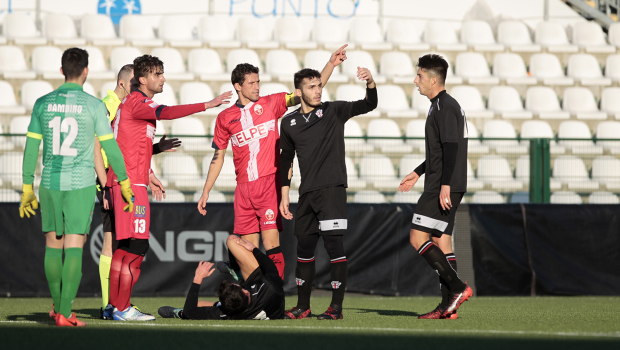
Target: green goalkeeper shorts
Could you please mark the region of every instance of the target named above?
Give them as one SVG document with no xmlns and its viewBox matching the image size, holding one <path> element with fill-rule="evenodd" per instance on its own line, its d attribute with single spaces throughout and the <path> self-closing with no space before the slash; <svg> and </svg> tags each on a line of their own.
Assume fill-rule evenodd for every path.
<svg viewBox="0 0 620 350">
<path fill-rule="evenodd" d="M 92 185 L 81 189 L 66 191 L 50 190 L 42 186 L 39 188 L 42 223 L 42 229 L 44 233 L 55 231 L 57 236 L 65 234 L 88 234 L 90 230 L 96 194 L 96 186 Z"/>
</svg>

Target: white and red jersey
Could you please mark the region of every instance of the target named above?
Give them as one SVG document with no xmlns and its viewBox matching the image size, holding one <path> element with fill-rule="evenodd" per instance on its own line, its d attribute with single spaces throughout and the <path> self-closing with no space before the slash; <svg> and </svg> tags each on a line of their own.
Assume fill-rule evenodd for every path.
<svg viewBox="0 0 620 350">
<path fill-rule="evenodd" d="M 236 105 L 230 107 L 221 112 L 217 118 L 214 132 L 213 149 L 226 149 L 229 141 L 232 142 L 233 156 L 237 183 L 242 183 L 254 181 L 261 177 L 277 172 L 279 163 L 279 135 L 277 121 L 287 112 L 287 105 L 293 105 L 293 94 L 279 93 L 258 98 L 257 102 L 251 102 L 242 108 Z"/>
<path fill-rule="evenodd" d="M 112 124 L 114 136 L 123 155 L 128 177 L 132 185 L 139 185 L 148 186 L 151 161 L 153 150 L 153 143 L 156 127 L 156 120 L 167 120 L 180 118 L 185 116 L 204 111 L 206 107 L 204 103 L 175 106 L 160 105 L 153 101 L 141 91 L 137 90 L 128 95 L 121 103 Z M 117 184 L 117 179 L 111 167 L 107 177 L 107 187 Z"/>
</svg>

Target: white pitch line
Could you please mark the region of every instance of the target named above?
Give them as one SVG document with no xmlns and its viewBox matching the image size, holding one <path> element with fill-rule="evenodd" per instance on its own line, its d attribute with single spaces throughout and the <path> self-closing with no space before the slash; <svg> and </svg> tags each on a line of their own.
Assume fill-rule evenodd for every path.
<svg viewBox="0 0 620 350">
<path fill-rule="evenodd" d="M 534 331 L 487 330 L 459 330 L 437 329 L 427 329 L 385 328 L 357 327 L 332 327 L 328 328 L 308 326 L 276 326 L 272 327 L 252 325 L 235 325 L 213 324 L 193 324 L 189 323 L 171 324 L 160 324 L 148 322 L 130 323 L 131 326 L 162 327 L 189 327 L 212 328 L 250 328 L 274 330 L 281 329 L 304 330 L 333 330 L 356 331 L 394 332 L 429 333 L 450 333 L 473 334 L 490 334 L 513 335 L 532 335 L 555 336 L 588 337 L 603 337 L 620 338 L 620 332 L 611 333 L 579 332 L 556 332 Z M 0 323 L 42 324 L 51 324 L 54 322 L 21 321 L 0 320 Z M 99 322 L 92 325 L 104 325 L 127 326 L 130 324 L 123 322 Z"/>
</svg>

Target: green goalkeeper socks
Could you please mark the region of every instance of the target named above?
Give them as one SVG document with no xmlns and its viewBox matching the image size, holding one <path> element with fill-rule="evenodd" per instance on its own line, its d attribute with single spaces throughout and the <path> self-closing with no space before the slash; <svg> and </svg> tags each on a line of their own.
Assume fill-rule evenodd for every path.
<svg viewBox="0 0 620 350">
<path fill-rule="evenodd" d="M 63 250 L 61 249 L 46 247 L 44 262 L 44 269 L 54 306 L 55 312 L 58 313 L 61 303 L 61 285 L 63 266 L 62 256 Z"/>
<path fill-rule="evenodd" d="M 62 287 L 60 305 L 60 313 L 63 314 L 66 318 L 70 318 L 72 305 L 77 293 L 78 288 L 82 277 L 82 258 L 83 248 L 67 248 L 64 250 L 65 254 L 65 259 L 62 271 Z"/>
<path fill-rule="evenodd" d="M 101 283 L 102 299 L 102 307 L 105 308 L 109 303 L 109 280 L 110 276 L 111 262 L 112 258 L 104 255 L 100 255 L 100 259 L 99 270 Z"/>
</svg>

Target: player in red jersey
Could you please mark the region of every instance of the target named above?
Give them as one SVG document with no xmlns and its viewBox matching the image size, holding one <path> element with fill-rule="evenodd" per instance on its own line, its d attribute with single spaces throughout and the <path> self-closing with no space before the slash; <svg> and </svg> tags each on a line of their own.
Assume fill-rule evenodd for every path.
<svg viewBox="0 0 620 350">
<path fill-rule="evenodd" d="M 127 171 L 135 192 L 134 212 L 129 215 L 122 211 L 120 187 L 112 168 L 108 174 L 107 186 L 112 188 L 111 195 L 114 210 L 116 235 L 119 245 L 113 256 L 110 277 L 110 302 L 114 307 L 113 319 L 122 321 L 145 320 L 155 320 L 153 316 L 139 311 L 130 305 L 130 297 L 132 289 L 140 275 L 140 266 L 145 255 L 149 248 L 150 208 L 147 190 L 156 124 L 156 120 L 168 120 L 180 118 L 218 106 L 231 98 L 233 92 L 227 92 L 206 103 L 171 106 L 160 105 L 152 100 L 154 95 L 162 92 L 165 81 L 163 63 L 155 56 L 145 55 L 134 59 L 134 81 L 138 85 L 121 103 L 112 124 L 115 138 L 124 156 Z"/>
<path fill-rule="evenodd" d="M 209 169 L 202 195 L 198 203 L 198 210 L 202 215 L 206 215 L 205 207 L 211 190 L 222 168 L 229 139 L 232 145 L 237 184 L 234 200 L 234 234 L 243 235 L 245 239 L 258 246 L 260 233 L 267 254 L 277 266 L 280 277 L 284 278 L 284 261 L 279 242 L 279 233 L 282 229 L 281 217 L 278 209 L 280 198 L 280 179 L 276 174 L 279 163 L 279 137 L 277 120 L 283 116 L 289 107 L 300 103 L 299 97 L 295 97 L 293 93 L 279 93 L 261 97 L 259 87 L 259 69 L 247 63 L 237 65 L 232 73 L 231 81 L 238 94 L 239 98 L 235 105 L 224 110 L 217 117 L 212 145 L 215 150 Z M 330 59 L 321 73 L 321 80 L 325 86 L 334 68 L 346 59 L 346 44 L 331 55 Z M 223 272 L 228 271 L 235 277 L 234 266 L 218 264 L 218 269 Z M 235 259 L 230 259 L 229 263 L 234 264 Z"/>
</svg>

